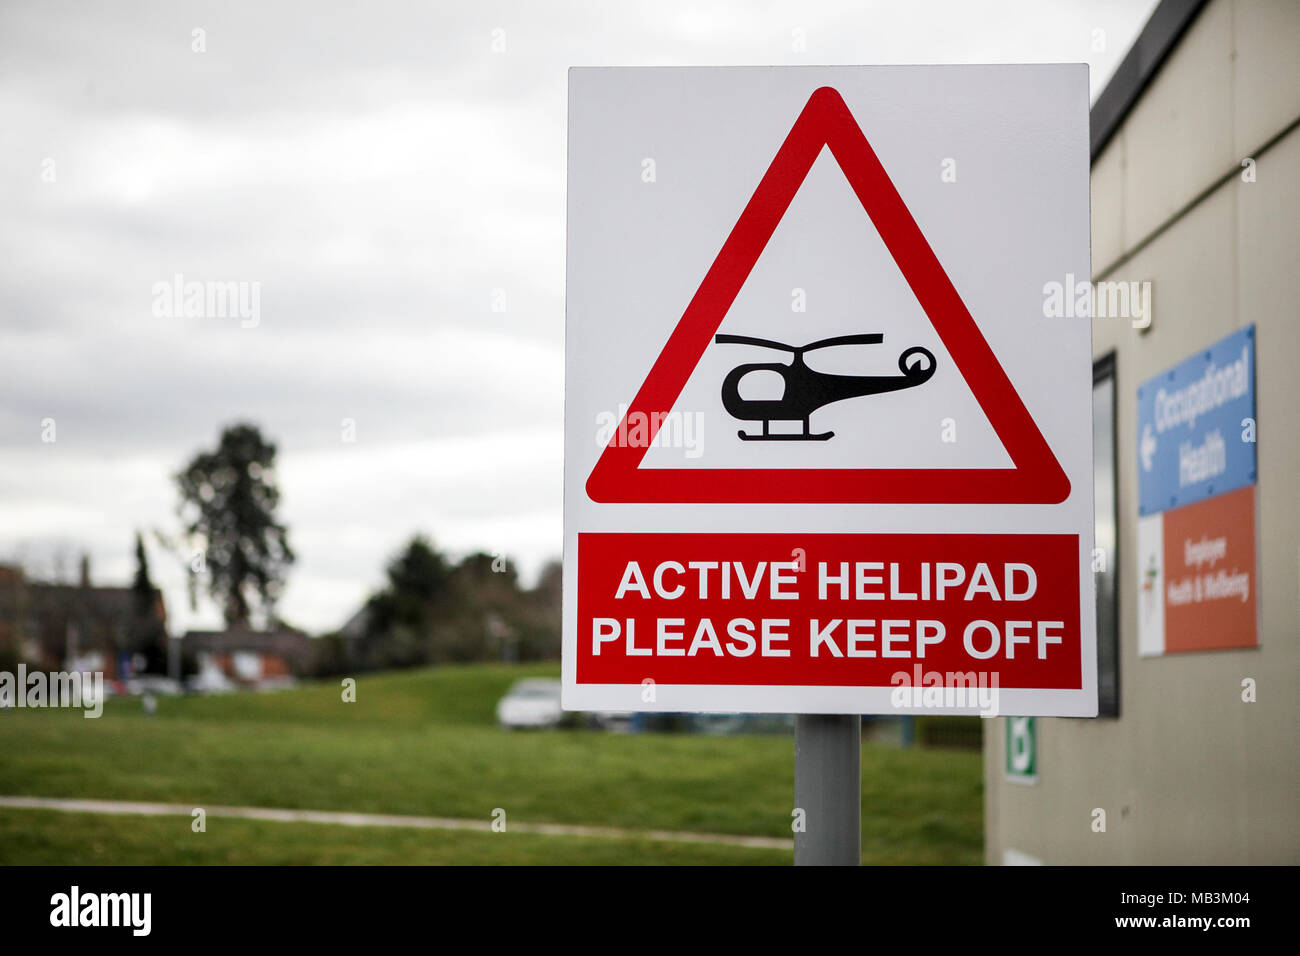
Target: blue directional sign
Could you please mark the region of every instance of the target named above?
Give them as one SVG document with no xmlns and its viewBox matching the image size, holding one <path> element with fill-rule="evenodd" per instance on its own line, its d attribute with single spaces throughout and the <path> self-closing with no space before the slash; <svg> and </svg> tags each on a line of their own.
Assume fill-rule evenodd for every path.
<svg viewBox="0 0 1300 956">
<path fill-rule="evenodd" d="M 1232 334 L 1141 385 L 1138 390 L 1138 457 L 1140 514 L 1146 516 L 1256 483 L 1255 404 L 1255 329 L 1253 325 Z"/>
</svg>

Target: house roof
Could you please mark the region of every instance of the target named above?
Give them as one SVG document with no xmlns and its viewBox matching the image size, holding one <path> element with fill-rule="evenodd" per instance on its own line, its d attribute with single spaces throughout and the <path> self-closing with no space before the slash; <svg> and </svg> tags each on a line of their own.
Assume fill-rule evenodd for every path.
<svg viewBox="0 0 1300 956">
<path fill-rule="evenodd" d="M 243 651 L 290 656 L 306 653 L 311 649 L 311 638 L 303 632 L 290 629 L 281 629 L 273 631 L 254 631 L 243 627 L 226 630 L 192 630 L 185 633 L 183 639 L 186 650 L 197 652 L 229 653 Z"/>
</svg>

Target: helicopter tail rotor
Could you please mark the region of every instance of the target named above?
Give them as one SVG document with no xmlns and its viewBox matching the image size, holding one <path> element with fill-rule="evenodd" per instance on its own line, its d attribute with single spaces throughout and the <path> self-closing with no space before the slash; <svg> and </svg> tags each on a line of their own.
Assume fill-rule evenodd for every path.
<svg viewBox="0 0 1300 956">
<path fill-rule="evenodd" d="M 918 384 L 928 380 L 934 373 L 937 363 L 934 355 L 928 350 L 922 347 L 916 346 L 905 350 L 899 357 L 898 366 L 904 376 Z"/>
</svg>

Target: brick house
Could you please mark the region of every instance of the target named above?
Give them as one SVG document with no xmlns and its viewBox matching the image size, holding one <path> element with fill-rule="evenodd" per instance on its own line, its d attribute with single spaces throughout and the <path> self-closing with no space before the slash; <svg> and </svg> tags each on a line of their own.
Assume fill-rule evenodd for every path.
<svg viewBox="0 0 1300 956">
<path fill-rule="evenodd" d="M 78 584 L 30 582 L 20 567 L 0 565 L 0 653 L 47 670 L 99 670 L 110 680 L 126 677 L 131 668 L 131 660 L 137 655 L 159 650 L 166 638 L 166 610 L 162 592 L 154 587 L 148 595 L 141 595 L 132 587 L 101 587 L 92 585 L 88 558 L 83 558 Z"/>
<path fill-rule="evenodd" d="M 314 648 L 313 640 L 303 632 L 283 626 L 273 631 L 255 631 L 242 627 L 216 631 L 190 630 L 182 638 L 183 655 L 194 657 L 198 665 L 200 685 L 214 689 L 225 686 L 265 686 L 310 672 Z"/>
</svg>

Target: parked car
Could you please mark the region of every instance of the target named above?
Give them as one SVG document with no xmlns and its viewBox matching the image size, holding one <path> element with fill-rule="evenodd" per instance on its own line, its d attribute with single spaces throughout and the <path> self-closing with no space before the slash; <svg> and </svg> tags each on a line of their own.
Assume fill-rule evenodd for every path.
<svg viewBox="0 0 1300 956">
<path fill-rule="evenodd" d="M 588 722 L 590 727 L 608 732 L 629 733 L 634 729 L 635 714 L 631 712 L 619 711 L 605 711 L 603 712 L 594 712 L 588 715 Z"/>
<path fill-rule="evenodd" d="M 180 682 L 167 677 L 155 675 L 142 675 L 128 680 L 127 685 L 128 692 L 132 695 L 137 696 L 148 694 L 167 696 L 176 696 L 183 693 L 184 689 Z"/>
<path fill-rule="evenodd" d="M 763 714 L 715 713 L 694 715 L 691 722 L 692 727 L 696 732 L 713 735 L 756 734 L 788 734 L 794 731 L 794 715 Z"/>
<path fill-rule="evenodd" d="M 561 684 L 559 680 L 543 678 L 531 678 L 517 681 L 497 705 L 497 719 L 501 726 L 508 729 L 545 728 L 558 726 L 564 718 L 564 712 L 561 707 Z"/>
</svg>

